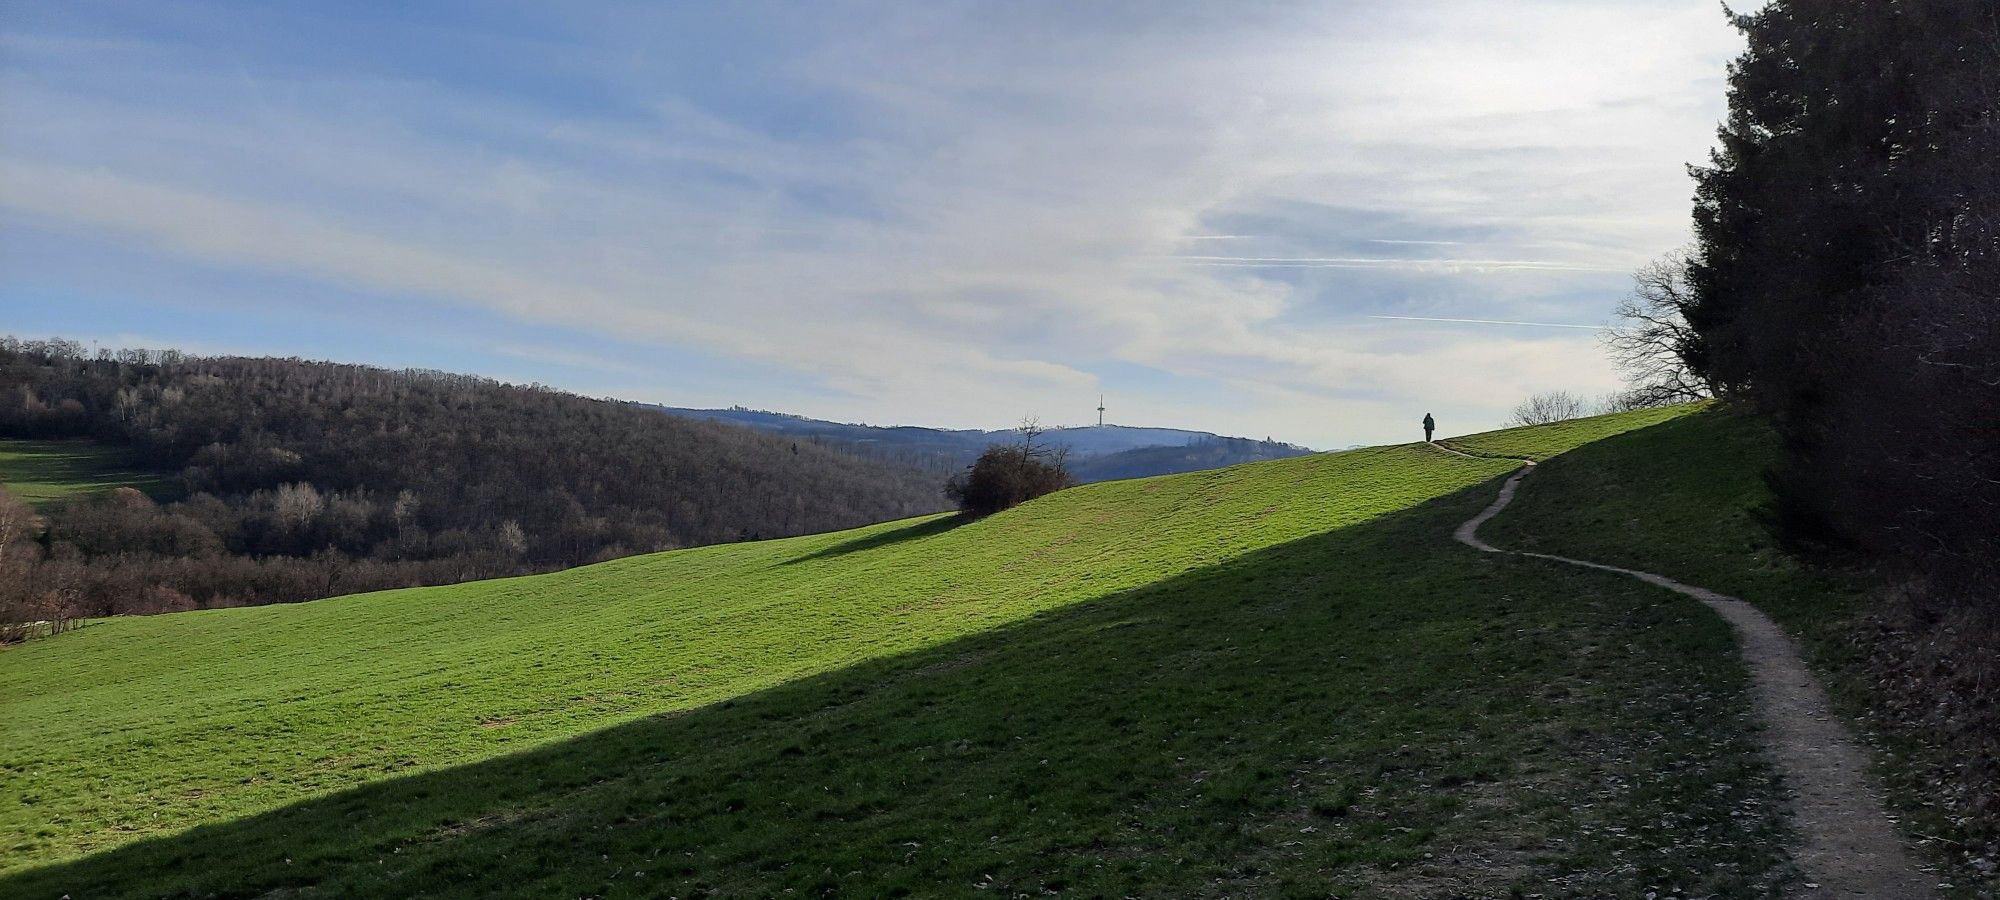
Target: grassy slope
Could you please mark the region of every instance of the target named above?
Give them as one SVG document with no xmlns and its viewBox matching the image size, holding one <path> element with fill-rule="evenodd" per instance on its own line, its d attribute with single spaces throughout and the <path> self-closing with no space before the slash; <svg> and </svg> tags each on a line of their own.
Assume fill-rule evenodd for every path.
<svg viewBox="0 0 2000 900">
<path fill-rule="evenodd" d="M 1439 442 L 1474 455 L 1545 460 L 1578 447 L 1619 434 L 1677 419 L 1699 409 L 1699 405 L 1684 405 L 1595 416 L 1528 428 L 1513 428 L 1443 439 Z"/>
<path fill-rule="evenodd" d="M 1746 740 L 1741 681 L 1720 622 L 1643 586 L 1473 554 L 1448 542 L 1449 528 L 1483 504 L 1504 464 L 1401 446 L 1080 488 L 970 526 L 924 520 L 832 535 L 657 554 L 551 575 L 262 608 L 119 620 L 0 655 L 6 894 L 246 893 L 318 883 L 327 894 L 769 893 L 788 888 L 879 895 L 943 884 L 1193 895 L 1265 890 L 1494 889 L 1512 881 L 1615 894 L 1660 882 L 1727 889 L 1770 877 L 1770 816 L 1741 814 L 1771 788 Z M 1581 441 L 1645 420 L 1601 420 Z"/>
<path fill-rule="evenodd" d="M 40 508 L 48 508 L 65 501 L 128 486 L 137 488 L 157 497 L 172 489 L 171 476 L 138 468 L 124 450 L 87 441 L 42 441 L 0 439 L 0 482 L 11 493 Z"/>
<path fill-rule="evenodd" d="M 1776 458 L 1775 437 L 1756 419 L 1729 410 L 1707 409 L 1642 432 L 1601 441 L 1545 463 L 1509 514 L 1496 520 L 1488 536 L 1503 547 L 1580 556 L 1591 560 L 1648 569 L 1751 600 L 1794 631 L 1814 631 L 1850 612 L 1856 597 L 1853 581 L 1806 568 L 1779 550 L 1754 515 L 1769 497 L 1761 475 Z M 1510 443 L 1466 439 L 1477 448 Z"/>
<path fill-rule="evenodd" d="M 1817 669 L 1829 674 L 1834 697 L 1849 715 L 1861 719 L 1874 697 L 1854 637 L 1871 583 L 1865 574 L 1804 567 L 1778 550 L 1754 514 L 1769 498 L 1761 473 L 1778 460 L 1776 438 L 1759 420 L 1732 410 L 1713 409 L 1639 432 L 1596 442 L 1544 464 L 1508 512 L 1481 531 L 1498 546 L 1570 555 L 1654 571 L 1738 596 L 1761 607 L 1798 638 Z M 1867 737 L 1885 751 L 1880 772 L 1893 802 L 1908 816 L 1912 835 L 1940 835 L 1963 846 L 1979 846 L 1983 835 L 1939 804 L 1939 787 L 1926 776 L 1962 763 L 1910 735 L 1873 730 L 1863 721 Z M 1954 875 L 1964 896 L 1990 896 L 2000 882 L 1962 866 Z M 1962 865 L 1958 852 L 1927 838 L 1931 850 Z"/>
</svg>

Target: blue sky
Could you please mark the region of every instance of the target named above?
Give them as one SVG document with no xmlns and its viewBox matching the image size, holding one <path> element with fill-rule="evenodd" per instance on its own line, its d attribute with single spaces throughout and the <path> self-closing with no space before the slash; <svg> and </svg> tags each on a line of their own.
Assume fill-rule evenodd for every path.
<svg viewBox="0 0 2000 900">
<path fill-rule="evenodd" d="M 1397 3 L 219 4 L 8 3 L 0 23 L 0 332 L 196 351 L 299 356 L 464 371 L 623 398 L 702 406 L 739 404 L 851 421 L 977 427 L 1091 421 L 1101 392 L 1117 422 L 1191 427 L 1326 446 L 1406 439 L 1426 410 L 1450 433 L 1495 426 L 1522 395 L 1555 388 L 1600 395 L 1618 382 L 1588 329 L 1418 321 L 1381 315 L 1601 325 L 1637 265 L 1686 241 L 1689 185 L 1682 168 L 1708 148 L 1737 41 L 1713 3 L 1592 0 Z"/>
</svg>

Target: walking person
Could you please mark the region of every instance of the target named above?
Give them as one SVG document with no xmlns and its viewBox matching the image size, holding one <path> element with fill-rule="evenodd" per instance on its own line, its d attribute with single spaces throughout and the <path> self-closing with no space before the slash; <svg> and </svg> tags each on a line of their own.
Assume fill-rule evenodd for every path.
<svg viewBox="0 0 2000 900">
<path fill-rule="evenodd" d="M 1431 414 L 1427 412 L 1422 421 L 1425 436 L 1424 441 L 1431 444 L 1436 423 Z"/>
</svg>

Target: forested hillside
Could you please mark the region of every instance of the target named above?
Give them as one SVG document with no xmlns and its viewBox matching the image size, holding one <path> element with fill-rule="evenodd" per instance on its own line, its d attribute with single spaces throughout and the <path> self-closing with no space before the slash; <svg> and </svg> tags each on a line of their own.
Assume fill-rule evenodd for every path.
<svg viewBox="0 0 2000 900">
<path fill-rule="evenodd" d="M 86 439 L 120 450 L 137 465 L 175 474 L 177 498 L 163 504 L 134 489 L 87 497 L 50 510 L 39 527 L 20 529 L 1 555 L 0 618 L 14 621 L 301 600 L 337 594 L 541 571 L 650 550 L 818 532 L 938 510 L 944 506 L 935 478 L 736 426 L 663 416 L 619 403 L 467 376 L 284 359 L 205 358 L 145 350 L 89 355 L 73 342 L 27 342 L 0 338 L 0 438 Z"/>
</svg>

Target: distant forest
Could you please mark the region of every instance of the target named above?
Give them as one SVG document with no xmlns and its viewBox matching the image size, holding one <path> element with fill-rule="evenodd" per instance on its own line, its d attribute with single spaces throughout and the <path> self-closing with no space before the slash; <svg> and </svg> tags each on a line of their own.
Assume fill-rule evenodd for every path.
<svg viewBox="0 0 2000 900">
<path fill-rule="evenodd" d="M 1072 474 L 1080 483 L 1196 471 L 1250 462 L 1306 455 L 1309 451 L 1297 446 L 1279 442 L 1215 436 L 1198 438 L 1186 445 L 1145 447 L 1072 459 L 1068 465 Z"/>
<path fill-rule="evenodd" d="M 1051 428 L 1040 432 L 1040 440 L 1050 447 L 1065 450 L 1068 470 L 1078 483 L 1170 474 L 1311 454 L 1306 447 L 1276 441 L 1226 437 L 1207 432 L 1113 424 Z M 962 472 L 993 445 L 1013 443 L 1015 431 L 952 430 L 909 426 L 872 426 L 842 423 L 739 407 L 727 409 L 694 409 L 643 405 L 672 415 L 729 422 L 817 444 L 896 466 L 932 473 L 939 481 Z"/>
<path fill-rule="evenodd" d="M 140 350 L 88 353 L 75 342 L 0 339 L 0 438 L 89 438 L 129 449 L 143 465 L 177 475 L 182 491 L 164 504 L 130 489 L 49 510 L 42 525 L 0 535 L 0 620 L 15 622 L 305 600 L 353 592 L 538 572 L 653 550 L 817 532 L 942 510 L 940 481 L 928 474 L 728 424 L 671 417 L 623 403 L 462 375 L 283 359 L 209 358 Z M 20 502 L 0 496 L 21 520 Z"/>
</svg>

